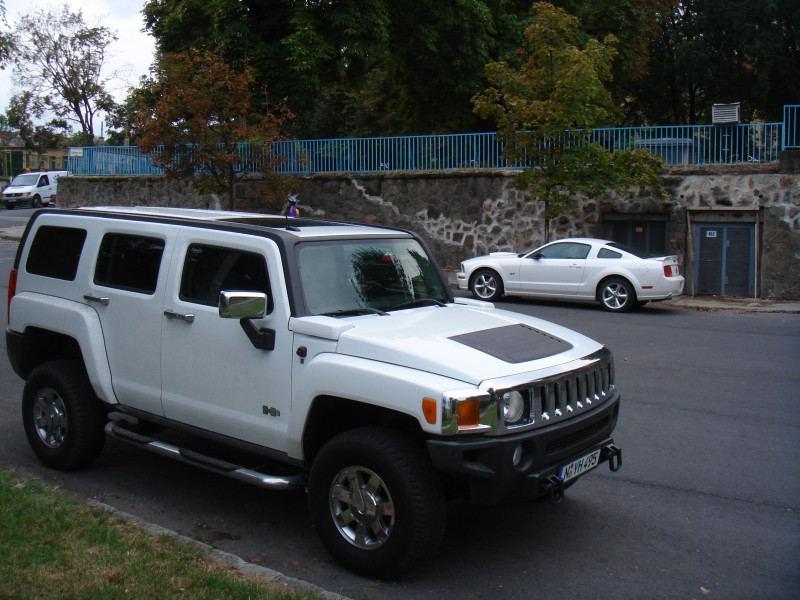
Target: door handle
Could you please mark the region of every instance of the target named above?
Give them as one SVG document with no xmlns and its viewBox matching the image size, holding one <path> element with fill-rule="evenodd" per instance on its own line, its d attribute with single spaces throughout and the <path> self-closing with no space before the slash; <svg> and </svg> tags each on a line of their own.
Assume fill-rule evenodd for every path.
<svg viewBox="0 0 800 600">
<path fill-rule="evenodd" d="M 175 312 L 167 308 L 163 313 L 167 318 L 180 320 L 184 321 L 188 323 L 192 323 L 195 319 L 195 315 L 191 313 L 183 314 Z"/>
<path fill-rule="evenodd" d="M 94 296 L 90 294 L 84 294 L 83 298 L 90 302 L 98 302 L 104 305 L 108 305 L 111 300 L 107 297 L 102 297 Z"/>
</svg>

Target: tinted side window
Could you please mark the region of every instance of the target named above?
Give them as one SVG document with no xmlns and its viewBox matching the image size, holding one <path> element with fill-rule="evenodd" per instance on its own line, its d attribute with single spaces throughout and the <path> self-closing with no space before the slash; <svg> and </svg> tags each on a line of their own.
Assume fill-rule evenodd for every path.
<svg viewBox="0 0 800 600">
<path fill-rule="evenodd" d="M 598 258 L 612 258 L 617 259 L 623 256 L 617 252 L 604 247 L 598 253 Z"/>
<path fill-rule="evenodd" d="M 541 252 L 544 258 L 573 259 L 585 259 L 591 248 L 589 245 L 584 244 L 567 242 L 567 243 L 554 244 L 542 249 Z"/>
<path fill-rule="evenodd" d="M 47 226 L 41 226 L 36 233 L 26 263 L 26 271 L 35 274 L 70 281 L 75 279 L 82 250 L 86 237 L 86 230 L 74 228 Z"/>
<path fill-rule="evenodd" d="M 228 248 L 200 245 L 192 245 L 188 249 L 184 265 L 179 296 L 181 300 L 211 306 L 218 306 L 220 291 L 250 291 L 266 293 L 269 299 L 268 312 L 272 307 L 265 259 L 260 255 Z"/>
<path fill-rule="evenodd" d="M 124 234 L 106 234 L 102 241 L 97 261 L 94 282 L 99 285 L 150 294 L 155 292 L 165 242 L 162 239 Z"/>
</svg>

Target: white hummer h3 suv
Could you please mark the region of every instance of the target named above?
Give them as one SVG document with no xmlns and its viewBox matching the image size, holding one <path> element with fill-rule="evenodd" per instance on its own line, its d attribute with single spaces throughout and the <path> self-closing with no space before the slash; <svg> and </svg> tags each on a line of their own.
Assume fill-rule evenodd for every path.
<svg viewBox="0 0 800 600">
<path fill-rule="evenodd" d="M 19 246 L 9 282 L 7 350 L 14 371 L 25 380 L 21 415 L 31 448 L 45 465 L 58 469 L 84 468 L 100 453 L 106 436 L 269 489 L 305 487 L 314 525 L 327 550 L 347 568 L 372 577 L 393 578 L 432 555 L 444 534 L 447 499 L 460 495 L 479 505 L 498 503 L 513 495 L 559 499 L 576 479 L 605 461 L 615 471 L 621 466 L 621 453 L 610 437 L 620 409 L 612 356 L 604 346 L 564 327 L 454 295 L 421 239 L 409 232 L 385 227 L 221 211 L 145 208 L 43 209 L 32 216 Z"/>
</svg>

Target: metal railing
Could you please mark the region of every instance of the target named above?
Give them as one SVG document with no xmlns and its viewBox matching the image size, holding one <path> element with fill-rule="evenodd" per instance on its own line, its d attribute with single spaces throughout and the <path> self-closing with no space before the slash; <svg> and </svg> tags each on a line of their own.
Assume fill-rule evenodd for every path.
<svg viewBox="0 0 800 600">
<path fill-rule="evenodd" d="M 782 145 L 784 149 L 800 148 L 800 105 L 785 105 L 783 119 L 783 132 Z"/>
<path fill-rule="evenodd" d="M 503 144 L 493 132 L 460 134 L 276 141 L 272 150 L 281 160 L 275 171 L 289 175 L 344 172 L 349 173 L 444 171 L 464 169 L 520 169 L 528 166 L 522 161 L 510 161 L 503 158 Z M 800 105 L 786 105 L 784 109 L 784 121 L 767 123 L 599 128 L 591 131 L 591 139 L 611 151 L 632 148 L 641 148 L 663 158 L 666 166 L 688 165 L 705 166 L 747 163 L 759 164 L 777 161 L 780 149 L 800 147 Z M 73 174 L 94 175 L 134 175 L 163 174 L 162 170 L 152 165 L 149 156 L 132 146 L 69 147 L 68 168 Z M 250 154 L 261 150 L 242 142 L 238 147 L 244 164 L 258 163 Z"/>
</svg>

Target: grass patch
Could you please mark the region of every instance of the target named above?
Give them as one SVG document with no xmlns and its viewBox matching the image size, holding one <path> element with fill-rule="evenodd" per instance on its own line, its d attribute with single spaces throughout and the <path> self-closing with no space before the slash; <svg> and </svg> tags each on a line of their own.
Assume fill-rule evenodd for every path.
<svg viewBox="0 0 800 600">
<path fill-rule="evenodd" d="M 89 507 L 76 500 L 65 497 L 63 493 L 6 471 L 0 471 L 0 600 L 55 599 L 96 600 L 129 599 L 170 599 L 293 600 L 317 598 L 312 593 L 301 594 L 271 587 L 270 581 L 245 576 L 234 568 L 218 564 L 208 559 L 203 549 L 166 535 L 156 536 L 99 509 Z"/>
</svg>

